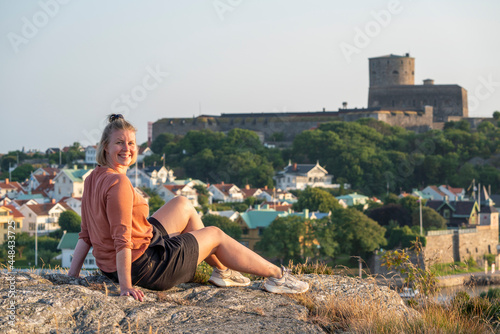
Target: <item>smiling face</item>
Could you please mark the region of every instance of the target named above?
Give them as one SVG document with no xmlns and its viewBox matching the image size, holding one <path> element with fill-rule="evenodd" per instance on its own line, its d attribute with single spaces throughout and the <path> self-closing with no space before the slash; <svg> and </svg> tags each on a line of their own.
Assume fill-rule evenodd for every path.
<svg viewBox="0 0 500 334">
<path fill-rule="evenodd" d="M 121 173 L 126 173 L 127 168 L 136 160 L 137 150 L 135 132 L 130 130 L 114 130 L 109 137 L 109 142 L 105 149 L 107 165 L 112 168 Z"/>
</svg>

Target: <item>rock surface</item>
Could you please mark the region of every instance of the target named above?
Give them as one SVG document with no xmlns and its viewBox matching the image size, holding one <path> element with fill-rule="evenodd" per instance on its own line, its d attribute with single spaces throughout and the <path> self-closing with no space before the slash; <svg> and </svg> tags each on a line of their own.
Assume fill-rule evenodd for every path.
<svg viewBox="0 0 500 334">
<path fill-rule="evenodd" d="M 397 293 L 387 288 L 369 281 L 340 276 L 312 275 L 301 275 L 300 278 L 310 283 L 311 289 L 299 298 L 268 293 L 260 289 L 260 281 L 247 288 L 220 288 L 192 283 L 180 285 L 168 291 L 161 292 L 145 290 L 145 300 L 141 303 L 130 297 L 119 297 L 118 286 L 103 276 L 89 276 L 77 279 L 61 274 L 51 274 L 40 276 L 30 273 L 0 271 L 1 304 L 0 315 L 0 333 L 149 333 L 258 333 L 262 332 L 299 333 L 325 333 L 324 328 L 310 319 L 306 301 L 320 307 L 332 303 L 346 303 L 354 305 L 366 305 L 385 317 L 401 317 L 418 316 L 417 312 L 406 307 Z M 11 300 L 15 302 L 15 326 L 9 320 Z M 16 296 L 8 296 L 13 290 Z"/>
</svg>

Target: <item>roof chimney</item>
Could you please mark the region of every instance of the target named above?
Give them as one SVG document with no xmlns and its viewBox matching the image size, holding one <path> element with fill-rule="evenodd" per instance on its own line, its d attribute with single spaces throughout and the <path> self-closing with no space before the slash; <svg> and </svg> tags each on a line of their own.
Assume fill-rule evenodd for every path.
<svg viewBox="0 0 500 334">
<path fill-rule="evenodd" d="M 297 163 L 294 163 L 293 166 L 293 171 L 296 171 L 297 169 Z"/>
<path fill-rule="evenodd" d="M 5 184 L 9 184 L 9 180 L 7 177 L 5 180 Z"/>
<path fill-rule="evenodd" d="M 245 187 L 246 190 L 249 190 L 250 188 L 249 184 L 246 184 Z"/>
<path fill-rule="evenodd" d="M 51 200 L 51 204 L 55 204 L 56 202 L 56 201 L 53 197 Z"/>
<path fill-rule="evenodd" d="M 268 188 L 267 184 L 266 186 L 265 184 L 264 189 L 267 190 Z"/>
</svg>

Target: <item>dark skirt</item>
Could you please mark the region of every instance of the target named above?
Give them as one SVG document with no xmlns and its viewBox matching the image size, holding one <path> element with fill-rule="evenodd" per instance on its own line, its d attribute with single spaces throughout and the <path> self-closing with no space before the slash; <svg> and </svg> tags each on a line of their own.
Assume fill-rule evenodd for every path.
<svg viewBox="0 0 500 334">
<path fill-rule="evenodd" d="M 181 234 L 171 238 L 159 221 L 152 217 L 147 218 L 153 227 L 153 237 L 148 248 L 143 255 L 132 263 L 132 284 L 154 290 L 167 290 L 181 283 L 189 282 L 195 275 L 199 253 L 199 247 L 196 238 L 190 233 Z M 109 273 L 102 272 L 108 277 L 118 282 L 118 277 L 117 272 Z"/>
</svg>

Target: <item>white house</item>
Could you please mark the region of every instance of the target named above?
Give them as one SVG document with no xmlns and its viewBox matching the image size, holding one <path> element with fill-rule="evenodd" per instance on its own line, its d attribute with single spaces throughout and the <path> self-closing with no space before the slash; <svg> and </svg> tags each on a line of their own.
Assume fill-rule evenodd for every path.
<svg viewBox="0 0 500 334">
<path fill-rule="evenodd" d="M 208 190 L 211 194 L 210 202 L 216 201 L 223 202 L 243 202 L 245 198 L 244 193 L 236 185 L 232 184 L 226 184 L 223 182 L 220 184 L 213 184 L 209 186 Z"/>
<path fill-rule="evenodd" d="M 8 178 L 1 182 L 0 183 L 0 198 L 7 197 L 11 199 L 18 198 L 16 197 L 20 194 L 25 193 L 24 189 L 23 188 L 19 182 L 11 182 Z"/>
<path fill-rule="evenodd" d="M 465 190 L 462 188 L 455 188 L 445 185 L 438 186 L 440 187 L 434 186 L 428 186 L 420 192 L 427 197 L 434 200 L 440 200 L 442 201 L 448 198 L 448 200 L 453 201 L 463 200 L 465 196 Z"/>
<path fill-rule="evenodd" d="M 236 221 L 240 215 L 241 214 L 237 211 L 232 210 L 216 211 L 209 210 L 207 213 L 207 214 L 220 216 L 225 217 L 226 217 L 232 221 Z"/>
<path fill-rule="evenodd" d="M 165 184 L 161 185 L 156 188 L 157 192 L 162 199 L 166 202 L 170 201 L 172 199 L 177 196 L 184 196 L 196 207 L 199 205 L 198 200 L 198 192 L 194 187 L 194 183 L 183 184 L 185 185 L 169 184 Z"/>
<path fill-rule="evenodd" d="M 63 202 L 79 215 L 81 216 L 81 203 L 82 199 L 81 198 L 73 197 L 62 198 L 61 202 Z"/>
<path fill-rule="evenodd" d="M 311 164 L 299 164 L 295 163 L 292 165 L 290 161 L 287 167 L 285 167 L 283 171 L 277 173 L 274 177 L 276 183 L 276 187 L 283 190 L 294 189 L 298 189 L 302 190 L 309 186 L 310 187 L 315 187 L 334 188 L 339 186 L 332 184 L 333 176 L 328 174 L 327 170 L 320 166 L 318 161 L 315 165 Z"/>
<path fill-rule="evenodd" d="M 128 168 L 127 175 L 131 181 L 132 185 L 136 187 L 147 187 L 153 189 L 160 185 L 174 182 L 175 178 L 173 170 L 165 168 L 164 166 L 160 167 L 155 166 L 147 167 L 143 169 L 139 169 L 134 167 Z"/>
<path fill-rule="evenodd" d="M 37 204 L 30 204 L 32 205 L 25 204 L 20 207 L 19 210 L 24 216 L 24 220 L 22 230 L 22 232 L 26 232 L 33 236 L 37 228 L 38 232 L 38 235 L 45 235 L 60 228 L 58 221 L 61 213 L 70 209 L 62 203 L 53 203 Z"/>
<path fill-rule="evenodd" d="M 137 162 L 139 163 L 143 162 L 144 158 L 153 154 L 153 151 L 148 147 L 139 147 L 138 155 L 137 158 Z"/>
<path fill-rule="evenodd" d="M 57 247 L 57 249 L 61 250 L 62 254 L 61 258 L 62 260 L 61 266 L 64 268 L 70 268 L 76 245 L 78 241 L 78 233 L 64 233 Z M 95 258 L 92 253 L 92 247 L 86 256 L 83 266 L 83 269 L 96 269 L 98 268 L 96 264 Z"/>
<path fill-rule="evenodd" d="M 96 165 L 97 163 L 96 158 L 97 146 L 94 146 L 90 145 L 85 148 L 85 163 L 87 164 Z"/>
<path fill-rule="evenodd" d="M 58 201 L 64 197 L 82 197 L 84 189 L 84 182 L 86 178 L 92 171 L 92 169 L 79 169 L 75 168 L 73 169 L 62 169 L 59 173 L 54 179 L 54 192 L 53 197 Z"/>
</svg>

